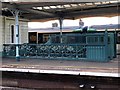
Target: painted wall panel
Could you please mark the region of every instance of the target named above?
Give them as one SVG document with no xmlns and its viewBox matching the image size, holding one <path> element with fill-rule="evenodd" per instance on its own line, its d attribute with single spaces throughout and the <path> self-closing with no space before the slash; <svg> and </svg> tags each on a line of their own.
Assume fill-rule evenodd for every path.
<svg viewBox="0 0 120 90">
<path fill-rule="evenodd" d="M 11 39 L 12 40 L 11 34 L 12 36 L 11 29 L 11 25 L 14 25 L 14 43 L 16 43 L 15 34 L 16 32 L 15 27 L 15 23 L 14 19 L 8 18 L 6 18 L 5 25 L 6 29 L 5 30 L 5 44 L 11 44 L 12 43 Z M 28 22 L 23 20 L 19 20 L 19 42 L 20 44 L 25 43 L 29 42 L 28 41 Z"/>
<path fill-rule="evenodd" d="M 15 31 L 16 33 L 15 28 L 15 19 L 13 18 L 8 17 L 0 16 L 0 52 L 1 52 L 3 47 L 1 46 L 4 44 L 13 44 L 16 42 L 15 35 Z M 28 43 L 28 20 L 20 19 L 19 20 L 19 37 L 20 41 L 19 42 L 20 44 L 27 43 Z M 12 36 L 11 25 L 12 25 L 14 25 L 14 43 L 12 43 L 12 37 L 11 34 Z"/>
</svg>

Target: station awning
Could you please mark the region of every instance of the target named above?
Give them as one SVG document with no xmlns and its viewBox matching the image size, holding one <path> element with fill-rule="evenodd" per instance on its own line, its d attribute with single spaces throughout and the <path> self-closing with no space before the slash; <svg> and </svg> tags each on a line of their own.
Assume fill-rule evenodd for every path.
<svg viewBox="0 0 120 90">
<path fill-rule="evenodd" d="M 34 0 L 34 2 L 26 2 L 22 0 L 10 0 L 11 2 L 6 2 L 6 0 L 3 0 L 2 1 L 2 15 L 9 16 L 13 16 L 11 12 L 9 11 L 17 9 L 20 11 L 20 17 L 22 18 L 29 19 L 31 21 L 44 21 L 56 19 L 62 18 L 67 19 L 75 19 L 88 17 L 103 16 L 107 16 L 109 17 L 114 16 L 118 16 L 119 14 L 118 9 L 120 5 L 120 2 L 117 0 L 102 0 L 104 1 L 98 0 L 87 0 L 87 2 L 84 1 L 86 0 L 72 0 L 68 2 L 67 0 L 60 2 L 60 0 L 50 0 L 46 1 L 40 0 Z"/>
</svg>

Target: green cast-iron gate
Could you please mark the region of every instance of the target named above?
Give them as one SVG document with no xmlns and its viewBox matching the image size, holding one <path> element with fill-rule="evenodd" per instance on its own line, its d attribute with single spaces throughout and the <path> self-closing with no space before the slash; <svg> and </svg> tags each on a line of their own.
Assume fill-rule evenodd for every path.
<svg viewBox="0 0 120 90">
<path fill-rule="evenodd" d="M 58 59 L 65 60 L 63 59 L 70 60 L 76 60 L 91 61 L 95 61 L 104 62 L 108 61 L 113 58 L 116 57 L 116 48 L 115 37 L 115 33 L 111 32 L 110 33 L 106 31 L 107 32 L 97 33 L 92 33 L 74 34 L 66 34 L 62 36 L 63 40 L 63 43 L 59 43 L 59 40 L 56 40 L 60 37 L 59 35 L 53 36 L 51 36 L 50 40 L 45 44 L 19 44 L 19 53 L 21 58 L 34 58 L 51 59 Z M 15 54 L 16 48 L 16 44 L 4 44 L 3 57 L 13 57 L 17 56 Z"/>
</svg>

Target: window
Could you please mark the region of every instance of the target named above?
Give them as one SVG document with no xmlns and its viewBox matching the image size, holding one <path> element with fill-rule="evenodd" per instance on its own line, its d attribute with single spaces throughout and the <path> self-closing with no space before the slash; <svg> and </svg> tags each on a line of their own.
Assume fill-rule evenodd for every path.
<svg viewBox="0 0 120 90">
<path fill-rule="evenodd" d="M 11 25 L 11 43 L 14 43 L 14 25 Z"/>
<path fill-rule="evenodd" d="M 43 43 L 46 43 L 47 42 L 49 38 L 49 34 L 43 34 Z"/>
</svg>

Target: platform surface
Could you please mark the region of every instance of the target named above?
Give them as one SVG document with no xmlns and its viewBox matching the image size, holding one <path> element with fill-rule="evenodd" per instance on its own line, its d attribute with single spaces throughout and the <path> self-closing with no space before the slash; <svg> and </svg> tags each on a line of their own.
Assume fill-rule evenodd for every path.
<svg viewBox="0 0 120 90">
<path fill-rule="evenodd" d="M 50 73 L 57 73 L 59 74 L 65 72 L 64 73 L 66 72 L 75 74 L 76 72 L 78 75 L 78 71 L 80 73 L 85 73 L 86 71 L 89 76 L 88 72 L 93 74 L 94 73 L 101 74 L 105 74 L 102 76 L 110 76 L 107 74 L 113 74 L 112 76 L 114 76 L 115 74 L 115 78 L 117 74 L 118 78 L 119 76 L 118 70 L 119 68 L 119 63 L 120 55 L 118 55 L 117 58 L 114 59 L 108 62 L 92 62 L 80 61 L 76 60 L 78 61 L 68 60 L 50 60 L 34 59 L 21 59 L 19 62 L 14 59 L 6 58 L 2 58 L 2 65 L 0 69 L 2 70 L 0 71 L 4 70 L 4 71 L 9 69 L 15 71 L 17 70 L 20 71 L 20 69 L 23 70 L 22 72 L 26 70 L 28 71 L 26 72 L 30 72 L 30 70 L 39 70 L 39 72 Z M 61 72 L 62 70 L 63 72 Z M 41 70 L 43 71 L 40 71 Z M 37 74 L 37 71 L 36 72 Z"/>
</svg>

